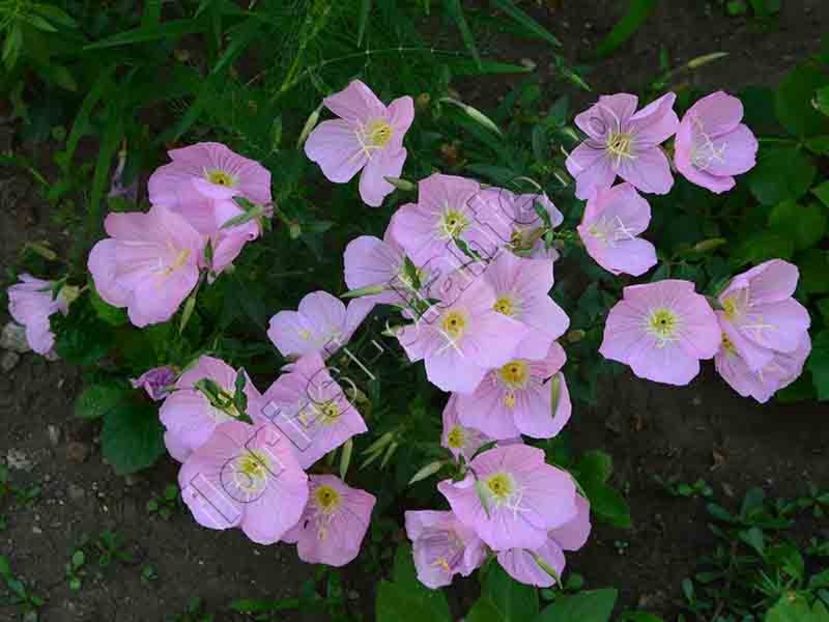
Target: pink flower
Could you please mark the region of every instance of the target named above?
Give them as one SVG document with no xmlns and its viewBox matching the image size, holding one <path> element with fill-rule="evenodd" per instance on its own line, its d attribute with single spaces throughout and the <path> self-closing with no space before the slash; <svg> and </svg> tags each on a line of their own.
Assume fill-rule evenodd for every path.
<svg viewBox="0 0 829 622">
<path fill-rule="evenodd" d="M 413 557 L 419 581 L 431 589 L 435 589 L 450 585 L 455 574 L 469 576 L 485 562 L 486 548 L 482 540 L 476 535 L 474 530 L 460 522 L 451 511 L 405 511 L 405 526 L 407 535 L 413 545 Z"/>
<path fill-rule="evenodd" d="M 636 276 L 642 275 L 657 263 L 656 250 L 650 242 L 637 237 L 647 229 L 651 218 L 651 211 L 648 202 L 637 193 L 633 186 L 627 183 L 623 183 L 608 189 L 599 189 L 587 203 L 581 224 L 576 228 L 589 255 L 602 267 L 615 275 L 624 273 Z"/>
<path fill-rule="evenodd" d="M 271 318 L 267 335 L 283 356 L 301 356 L 311 353 L 319 353 L 326 357 L 346 344 L 373 306 L 370 302 L 360 299 L 352 300 L 347 307 L 341 300 L 324 291 L 316 291 L 308 294 L 301 300 L 297 311 L 280 311 Z"/>
<path fill-rule="evenodd" d="M 408 153 L 403 146 L 403 139 L 414 118 L 413 98 L 406 96 L 396 99 L 387 107 L 379 100 L 369 87 L 359 80 L 354 80 L 345 89 L 324 99 L 323 104 L 340 119 L 322 121 L 312 132 L 305 143 L 305 154 L 319 165 L 326 178 L 335 183 L 347 183 L 362 169 L 359 185 L 360 196 L 367 205 L 374 207 L 380 206 L 384 198 L 395 189 L 383 177 L 399 177 Z"/>
<path fill-rule="evenodd" d="M 131 323 L 140 327 L 169 320 L 198 282 L 200 258 L 205 245 L 198 232 L 181 216 L 159 206 L 154 206 L 146 213 L 110 213 L 103 224 L 109 237 L 96 243 L 89 255 L 88 266 L 99 294 L 107 303 L 120 308 L 126 307 Z"/>
<path fill-rule="evenodd" d="M 487 370 L 504 364 L 512 358 L 516 348 L 526 335 L 527 329 L 521 323 L 494 310 L 496 298 L 491 286 L 481 277 L 472 280 L 459 295 L 447 293 L 441 302 L 432 306 L 412 324 L 397 332 L 398 340 L 412 362 L 424 359 L 428 380 L 445 391 L 472 392 L 483 378 Z"/>
<path fill-rule="evenodd" d="M 382 240 L 373 236 L 361 236 L 351 241 L 346 248 L 343 256 L 345 281 L 350 291 L 371 287 L 382 288 L 381 292 L 361 297 L 360 299 L 380 304 L 392 304 L 406 307 L 413 301 L 423 297 L 405 268 L 405 253 L 390 234 L 390 227 Z M 425 272 L 412 266 L 420 278 L 425 279 Z"/>
<path fill-rule="evenodd" d="M 389 226 L 391 234 L 418 267 L 428 269 L 433 265 L 458 267 L 469 260 L 468 256 L 459 248 L 458 244 L 465 244 L 469 250 L 487 258 L 493 257 L 498 249 L 510 242 L 511 224 L 494 200 L 494 195 L 482 193 L 480 186 L 476 180 L 436 173 L 418 182 L 418 204 L 405 204 L 395 212 Z"/>
<path fill-rule="evenodd" d="M 589 199 L 597 190 L 610 187 L 617 175 L 643 192 L 666 194 L 673 185 L 669 162 L 659 145 L 675 133 L 678 123 L 678 119 L 672 108 L 675 100 L 675 93 L 668 93 L 636 112 L 638 100 L 636 96 L 624 93 L 607 96 L 601 96 L 596 104 L 575 117 L 575 124 L 589 137 L 572 151 L 566 161 L 567 170 L 576 178 L 576 196 L 584 200 Z"/>
<path fill-rule="evenodd" d="M 806 309 L 793 298 L 799 275 L 797 266 L 777 258 L 765 262 L 733 278 L 717 298 L 723 309 L 717 312 L 724 333 L 750 370 L 759 371 L 771 363 L 777 353 L 792 353 L 801 348 L 804 336 L 810 325 L 810 318 Z"/>
<path fill-rule="evenodd" d="M 451 394 L 444 408 L 442 415 L 442 425 L 441 446 L 449 450 L 457 460 L 462 456 L 468 462 L 478 449 L 492 440 L 478 430 L 463 426 L 460 422 L 458 417 L 457 406 L 458 394 Z"/>
<path fill-rule="evenodd" d="M 9 287 L 7 291 L 9 300 L 9 313 L 15 321 L 25 327 L 26 340 L 31 349 L 41 355 L 47 355 L 53 351 L 55 336 L 50 327 L 50 316 L 57 312 L 67 315 L 69 302 L 61 289 L 57 296 L 53 297 L 54 282 L 39 279 L 28 274 L 21 274 L 19 283 Z"/>
<path fill-rule="evenodd" d="M 272 544 L 280 540 L 299 520 L 308 499 L 308 483 L 306 475 L 297 462 L 290 443 L 269 424 L 254 426 L 238 421 L 227 421 L 215 428 L 207 441 L 190 455 L 179 471 L 178 480 L 183 499 L 197 522 L 206 528 L 222 530 L 239 526 L 247 537 L 259 544 Z"/>
<path fill-rule="evenodd" d="M 771 359 L 758 370 L 751 369 L 724 332 L 720 349 L 715 357 L 715 366 L 718 372 L 729 385 L 744 398 L 750 396 L 760 403 L 765 403 L 779 390 L 787 386 L 800 376 L 806 359 L 811 351 L 811 344 L 808 333 L 803 333 L 800 344 L 794 351 L 785 353 L 773 351 Z"/>
<path fill-rule="evenodd" d="M 544 451 L 530 446 L 517 444 L 499 447 L 483 452 L 470 462 L 468 475 L 461 481 L 444 480 L 438 484 L 438 489 L 447 499 L 454 513 L 461 522 L 472 528 L 487 545 L 497 551 L 515 548 L 541 548 L 547 539 L 547 532 L 572 520 L 577 513 L 575 484 L 569 474 L 545 463 Z"/>
<path fill-rule="evenodd" d="M 549 297 L 548 292 L 552 289 L 554 280 L 552 262 L 546 259 L 527 259 L 518 257 L 508 252 L 501 252 L 488 265 L 483 275 L 484 280 L 492 286 L 496 297 L 494 308 L 497 312 L 521 322 L 528 328 L 527 334 L 517 347 L 515 355 L 522 358 L 540 359 L 546 356 L 553 342 L 565 332 L 569 325 L 569 318 L 561 308 Z"/>
<path fill-rule="evenodd" d="M 211 265 L 201 264 L 219 273 L 237 257 L 245 243 L 258 237 L 261 229 L 255 219 L 230 227 L 224 226 L 228 221 L 245 213 L 232 197 L 242 197 L 265 207 L 271 203 L 270 172 L 257 162 L 236 154 L 223 144 L 207 142 L 169 151 L 172 162 L 157 168 L 147 183 L 150 202 L 154 205 L 160 205 L 180 214 L 200 233 L 210 238 L 213 252 Z"/>
<path fill-rule="evenodd" d="M 712 358 L 720 346 L 720 331 L 715 314 L 704 297 L 695 292 L 693 283 L 681 280 L 664 280 L 654 283 L 624 287 L 623 298 L 609 311 L 599 352 L 606 358 L 628 364 L 637 376 L 659 382 L 676 385 L 686 385 L 700 372 L 699 360 Z"/>
<path fill-rule="evenodd" d="M 165 399 L 169 394 L 177 378 L 177 374 L 176 370 L 169 366 L 163 366 L 149 369 L 136 379 L 130 379 L 131 386 L 136 389 L 141 388 L 154 401 L 159 401 Z"/>
<path fill-rule="evenodd" d="M 497 556 L 498 562 L 511 577 L 519 582 L 543 588 L 551 587 L 558 583 L 565 567 L 564 551 L 576 551 L 586 543 L 591 530 L 589 504 L 581 495 L 576 495 L 577 514 L 568 522 L 558 528 L 551 530 L 545 543 L 539 549 L 531 550 L 516 548 L 499 552 Z M 539 559 L 549 570 L 545 569 L 538 561 Z"/>
<path fill-rule="evenodd" d="M 170 455 L 180 462 L 186 461 L 190 454 L 205 442 L 220 423 L 236 419 L 246 413 L 240 413 L 233 402 L 237 372 L 223 361 L 206 355 L 200 357 L 193 366 L 183 372 L 159 410 L 160 419 L 165 428 L 164 441 Z M 261 396 L 250 379 L 246 377 L 244 392 L 248 400 L 249 409 Z M 221 392 L 220 396 L 209 396 L 201 389 L 197 387 L 197 383 L 205 379 L 213 381 Z"/>
<path fill-rule="evenodd" d="M 304 356 L 291 366 L 290 371 L 280 376 L 263 395 L 257 409 L 261 417 L 269 420 L 292 443 L 301 466 L 306 468 L 353 436 L 367 431 L 366 425 L 358 412 L 349 401 L 340 385 L 329 375 L 319 354 L 312 353 Z"/>
<path fill-rule="evenodd" d="M 299 558 L 308 563 L 320 563 L 337 567 L 344 566 L 356 558 L 369 525 L 371 513 L 376 501 L 374 496 L 362 490 L 349 487 L 340 479 L 332 475 L 310 475 L 309 490 L 309 499 L 302 516 L 299 521 L 283 538 L 286 542 L 296 542 Z"/>
<path fill-rule="evenodd" d="M 505 220 L 505 226 L 511 229 L 509 242 L 511 250 L 520 256 L 541 259 L 556 260 L 560 254 L 553 248 L 548 248 L 541 234 L 546 224 L 538 210 L 546 213 L 551 226 L 555 228 L 562 224 L 564 217 L 545 193 L 528 193 L 517 195 L 510 191 L 502 188 L 488 188 L 481 191 L 481 203 L 494 206 L 494 212 Z"/>
<path fill-rule="evenodd" d="M 739 99 L 722 91 L 717 91 L 697 101 L 684 115 L 676 133 L 674 159 L 677 170 L 691 182 L 717 193 L 729 190 L 735 186 L 734 175 L 745 173 L 754 166 L 758 143 L 750 129 L 740 122 L 743 116 L 743 106 Z"/>
<path fill-rule="evenodd" d="M 468 428 L 473 428 L 494 439 L 508 439 L 518 437 L 522 434 L 537 438 L 549 438 L 557 435 L 571 417 L 571 405 L 568 389 L 563 375 L 560 371 L 566 359 L 564 351 L 558 343 L 553 343 L 545 359 L 540 361 L 517 359 L 509 361 L 501 367 L 490 371 L 474 392 L 457 396 L 457 411 L 460 424 Z"/>
</svg>

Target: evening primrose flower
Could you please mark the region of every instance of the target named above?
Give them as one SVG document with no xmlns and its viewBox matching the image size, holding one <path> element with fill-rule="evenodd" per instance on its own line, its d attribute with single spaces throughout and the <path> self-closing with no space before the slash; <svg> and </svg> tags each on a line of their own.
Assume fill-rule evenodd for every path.
<svg viewBox="0 0 829 622">
<path fill-rule="evenodd" d="M 728 191 L 735 186 L 734 176 L 748 171 L 755 166 L 758 142 L 751 130 L 741 122 L 743 115 L 743 105 L 739 99 L 722 91 L 717 91 L 695 102 L 683 117 L 676 131 L 674 160 L 677 170 L 691 182 L 717 193 Z"/>
<path fill-rule="evenodd" d="M 637 376 L 666 384 L 687 385 L 700 371 L 699 359 L 712 359 L 720 346 L 720 331 L 716 316 L 705 298 L 694 291 L 694 284 L 688 281 L 668 279 L 653 283 L 624 287 L 623 298 L 609 312 L 605 326 L 603 340 L 599 351 L 606 358 L 629 365 Z"/>
<path fill-rule="evenodd" d="M 564 551 L 576 551 L 583 547 L 587 540 L 591 531 L 589 503 L 583 496 L 575 495 L 577 513 L 572 519 L 563 525 L 548 532 L 548 538 L 542 546 L 534 550 L 516 548 L 502 551 L 497 554 L 498 563 L 516 581 L 542 588 L 552 587 L 559 582 L 565 567 L 565 558 Z"/>
<path fill-rule="evenodd" d="M 564 351 L 558 343 L 553 343 L 546 357 L 542 360 L 514 359 L 489 372 L 473 393 L 454 396 L 456 400 L 457 417 L 462 429 L 473 429 L 493 439 L 510 439 L 525 435 L 536 438 L 549 438 L 557 435 L 569 420 L 572 409 L 569 394 L 564 376 L 560 371 L 566 360 Z"/>
<path fill-rule="evenodd" d="M 413 555 L 418 580 L 429 588 L 434 589 L 449 585 L 455 575 L 469 576 L 482 565 L 486 557 L 486 546 L 472 528 L 461 523 L 451 511 L 405 511 L 405 527 L 408 538 L 412 541 Z"/>
<path fill-rule="evenodd" d="M 802 348 L 803 339 L 810 325 L 810 319 L 807 309 L 792 297 L 796 288 L 799 276 L 798 268 L 792 263 L 779 259 L 773 259 L 762 263 L 732 278 L 717 299 L 722 308 L 717 314 L 724 332 L 733 347 L 751 370 L 760 371 L 772 362 L 776 353 L 792 353 Z"/>
<path fill-rule="evenodd" d="M 318 353 L 310 353 L 300 358 L 264 392 L 256 407 L 257 416 L 270 421 L 292 444 L 302 468 L 307 468 L 330 451 L 337 448 L 354 435 L 366 432 L 367 428 L 359 413 L 350 402 L 341 386 L 332 378 Z"/>
<path fill-rule="evenodd" d="M 669 162 L 659 145 L 675 133 L 679 121 L 672 108 L 676 97 L 674 93 L 668 93 L 636 112 L 638 99 L 635 95 L 620 93 L 600 97 L 597 103 L 575 117 L 575 124 L 589 137 L 570 153 L 566 161 L 566 167 L 576 180 L 576 196 L 584 200 L 589 199 L 597 190 L 610 187 L 617 175 L 644 193 L 666 194 L 673 185 Z"/>
<path fill-rule="evenodd" d="M 189 369 L 185 370 L 172 387 L 159 410 L 160 421 L 165 426 L 164 441 L 168 451 L 173 458 L 180 462 L 186 461 L 190 454 L 205 442 L 220 423 L 236 419 L 248 413 L 239 413 L 233 402 L 237 375 L 237 371 L 221 360 L 204 354 Z M 259 399 L 260 395 L 250 379 L 245 376 L 244 392 L 250 406 Z M 199 387 L 200 382 L 206 379 L 214 384 L 223 395 L 218 396 L 210 395 Z"/>
<path fill-rule="evenodd" d="M 203 255 L 205 243 L 202 236 L 180 215 L 156 204 L 147 212 L 111 213 L 105 218 L 104 227 L 109 237 L 97 242 L 90 252 L 88 266 L 98 293 L 104 301 L 116 307 L 126 308 L 131 323 L 139 327 L 168 321 L 197 284 L 199 277 L 199 265 Z"/>
<path fill-rule="evenodd" d="M 300 302 L 297 310 L 283 310 L 271 317 L 267 334 L 282 355 L 298 357 L 311 353 L 320 353 L 323 357 L 327 357 L 346 344 L 372 308 L 372 302 L 361 299 L 353 300 L 347 306 L 339 299 L 325 291 L 317 291 L 305 295 Z"/>
<path fill-rule="evenodd" d="M 514 356 L 515 349 L 528 332 L 525 325 L 495 310 L 496 296 L 491 287 L 482 277 L 477 277 L 458 295 L 447 292 L 445 299 L 432 306 L 412 324 L 406 326 L 397 332 L 397 338 L 412 362 L 424 359 L 428 380 L 445 391 L 472 392 L 489 369 L 503 365 Z"/>
<path fill-rule="evenodd" d="M 481 453 L 470 462 L 468 474 L 460 481 L 444 480 L 438 484 L 438 489 L 446 498 L 458 519 L 473 530 L 486 544 L 496 551 L 518 548 L 536 549 L 543 546 L 547 539 L 549 530 L 562 526 L 574 518 L 577 512 L 575 484 L 569 474 L 546 463 L 543 450 L 522 444 L 511 444 L 494 448 Z"/>
<path fill-rule="evenodd" d="M 15 321 L 25 327 L 26 341 L 32 350 L 44 356 L 53 352 L 55 336 L 51 329 L 49 317 L 55 313 L 59 312 L 65 316 L 68 312 L 69 301 L 62 287 L 55 297 L 53 290 L 55 285 L 53 281 L 39 279 L 28 274 L 21 274 L 19 282 L 9 287 L 7 291 L 9 300 L 9 313 Z"/>
<path fill-rule="evenodd" d="M 339 567 L 351 562 L 358 554 L 370 522 L 371 513 L 376 501 L 375 497 L 367 492 L 347 486 L 342 480 L 332 475 L 309 475 L 309 498 L 304 511 L 297 524 L 282 539 L 288 543 L 296 542 L 299 558 L 308 563 L 319 563 Z"/>
<path fill-rule="evenodd" d="M 759 369 L 753 371 L 724 331 L 721 346 L 714 359 L 717 372 L 737 393 L 744 397 L 751 397 L 760 403 L 765 403 L 779 390 L 789 385 L 800 376 L 805 362 L 811 350 L 811 342 L 807 333 L 802 334 L 800 343 L 796 349 L 790 352 L 771 351 L 772 355 Z"/>
<path fill-rule="evenodd" d="M 265 545 L 278 542 L 298 521 L 308 500 L 308 478 L 298 463 L 290 443 L 270 424 L 256 426 L 234 420 L 222 423 L 214 429 L 207 440 L 190 454 L 179 471 L 178 482 L 182 498 L 196 521 L 204 527 L 221 530 L 238 527 L 254 542 Z"/>
<path fill-rule="evenodd" d="M 615 275 L 624 273 L 636 276 L 642 275 L 657 263 L 655 247 L 648 241 L 637 237 L 647 229 L 651 218 L 651 211 L 648 202 L 638 194 L 633 186 L 627 183 L 622 183 L 611 188 L 598 190 L 587 203 L 581 224 L 576 228 L 588 254 L 602 267 Z"/>
<path fill-rule="evenodd" d="M 459 419 L 457 408 L 458 394 L 451 394 L 442 413 L 442 423 L 441 446 L 449 450 L 457 460 L 462 456 L 466 461 L 470 460 L 477 450 L 492 439 L 478 430 L 462 425 Z"/>
<path fill-rule="evenodd" d="M 370 207 L 379 207 L 385 197 L 395 189 L 384 177 L 399 177 L 408 153 L 403 146 L 403 139 L 414 118 L 413 99 L 408 96 L 395 99 L 387 108 L 368 86 L 359 80 L 354 80 L 345 89 L 324 99 L 324 106 L 340 118 L 322 122 L 312 131 L 304 145 L 305 154 L 320 166 L 325 177 L 335 183 L 346 183 L 362 170 L 359 185 L 360 197 Z"/>
</svg>

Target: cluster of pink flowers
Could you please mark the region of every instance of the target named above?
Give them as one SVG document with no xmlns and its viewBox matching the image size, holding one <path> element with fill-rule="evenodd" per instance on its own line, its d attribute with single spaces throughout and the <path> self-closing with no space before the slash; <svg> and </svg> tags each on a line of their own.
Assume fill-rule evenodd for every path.
<svg viewBox="0 0 829 622">
<path fill-rule="evenodd" d="M 368 427 L 324 361 L 346 344 L 376 304 L 391 305 L 399 309 L 402 324 L 391 330 L 411 362 L 423 361 L 429 381 L 448 395 L 440 444 L 450 452 L 456 477 L 437 483 L 450 510 L 407 511 L 405 520 L 419 579 L 430 588 L 448 585 L 457 573 L 467 577 L 491 554 L 515 580 L 540 587 L 555 586 L 565 567 L 564 552 L 582 548 L 590 533 L 590 508 L 570 474 L 546 463 L 544 452 L 524 442 L 524 438 L 549 439 L 560 433 L 571 417 L 571 402 L 563 371 L 567 356 L 559 342 L 570 320 L 550 296 L 558 254 L 549 241 L 564 217 L 544 193 L 518 194 L 461 177 L 436 173 L 419 181 L 417 201 L 397 208 L 382 238 L 360 235 L 344 250 L 344 278 L 353 299 L 347 304 L 324 290 L 308 293 L 294 310 L 280 310 L 271 319 L 266 336 L 290 363 L 262 394 L 245 372 L 205 354 L 180 373 L 172 367 L 153 368 L 131 382 L 159 402 L 166 449 L 181 465 L 178 478 L 184 500 L 197 522 L 210 529 L 240 528 L 255 543 L 295 542 L 300 559 L 341 567 L 358 556 L 376 499 L 314 465 Z M 271 203 L 270 174 L 263 166 L 213 142 L 169 151 L 171 162 L 157 169 L 148 181 L 150 211 L 108 214 L 104 224 L 108 237 L 94 245 L 87 264 L 102 300 L 126 310 L 132 323 L 140 327 L 169 320 L 202 280 L 220 274 L 261 231 Z M 651 208 L 640 193 L 667 194 L 673 183 L 670 161 L 660 145 L 675 135 L 674 165 L 688 180 L 718 193 L 732 188 L 735 176 L 753 167 L 758 142 L 741 121 L 743 108 L 737 99 L 719 91 L 700 100 L 679 121 L 671 92 L 638 111 L 635 95 L 606 95 L 575 119 L 588 138 L 568 156 L 567 167 L 586 206 L 577 232 L 591 258 L 612 274 L 643 275 L 658 262 L 654 245 L 640 237 L 650 224 Z M 799 277 L 796 266 L 774 259 L 733 278 L 714 302 L 697 293 L 692 282 L 671 279 L 624 288 L 623 298 L 608 313 L 600 354 L 630 366 L 638 377 L 675 385 L 686 385 L 700 372 L 700 360 L 714 358 L 718 372 L 739 393 L 763 401 L 798 377 L 810 349 L 808 312 L 792 298 Z M 411 97 L 400 97 L 386 106 L 358 79 L 322 102 L 336 117 L 312 129 L 303 148 L 331 182 L 346 183 L 360 172 L 359 193 L 366 205 L 377 207 L 392 190 L 408 156 L 402 141 L 415 116 Z M 47 354 L 54 345 L 48 317 L 66 311 L 75 289 L 26 276 L 9 290 L 11 314 L 24 325 L 32 349 Z"/>
<path fill-rule="evenodd" d="M 89 254 L 88 267 L 100 297 L 115 307 L 126 308 L 131 322 L 138 327 L 168 321 L 197 285 L 203 270 L 215 276 L 228 267 L 248 241 L 256 239 L 261 233 L 261 219 L 268 215 L 271 202 L 270 173 L 258 163 L 243 157 L 219 143 L 201 143 L 168 152 L 172 162 L 158 168 L 149 179 L 148 190 L 151 207 L 148 212 L 110 213 L 103 224 L 108 237 L 98 242 Z"/>
<path fill-rule="evenodd" d="M 165 428 L 164 442 L 171 456 L 182 463 L 178 479 L 184 500 L 198 524 L 214 529 L 240 528 L 254 543 L 271 544 L 280 541 L 296 543 L 299 557 L 307 562 L 341 566 L 356 558 L 368 526 L 375 498 L 367 492 L 349 487 L 334 475 L 305 473 L 315 462 L 353 436 L 367 431 L 366 425 L 337 382 L 329 375 L 319 354 L 313 353 L 300 357 L 261 395 L 243 371 L 237 371 L 219 359 L 204 355 L 178 377 L 160 408 L 160 419 Z"/>
<path fill-rule="evenodd" d="M 660 145 L 675 135 L 674 162 L 676 169 L 691 182 L 718 193 L 731 189 L 735 185 L 734 175 L 745 173 L 754 166 L 758 143 L 751 131 L 742 123 L 743 109 L 740 100 L 719 90 L 697 101 L 679 121 L 673 110 L 675 95 L 670 92 L 637 112 L 637 96 L 624 93 L 600 97 L 598 102 L 575 117 L 576 125 L 589 137 L 571 152 L 565 164 L 576 181 L 576 196 L 587 201 L 583 219 L 578 228 L 578 233 L 589 255 L 600 265 L 613 274 L 642 275 L 658 262 L 652 243 L 637 237 L 647 229 L 650 221 L 650 205 L 636 192 L 666 194 L 673 185 L 669 160 Z M 617 175 L 625 182 L 613 187 Z"/>
</svg>

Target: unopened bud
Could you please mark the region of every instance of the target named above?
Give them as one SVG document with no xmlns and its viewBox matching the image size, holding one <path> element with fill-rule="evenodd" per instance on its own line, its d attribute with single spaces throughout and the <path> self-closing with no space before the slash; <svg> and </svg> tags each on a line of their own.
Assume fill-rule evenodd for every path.
<svg viewBox="0 0 829 622">
<path fill-rule="evenodd" d="M 728 56 L 728 52 L 715 52 L 693 58 L 686 63 L 686 68 L 693 70 L 724 57 Z"/>
<path fill-rule="evenodd" d="M 310 114 L 305 123 L 297 141 L 297 148 L 300 148 L 304 143 L 316 125 L 319 119 L 322 105 L 320 105 Z"/>
<path fill-rule="evenodd" d="M 418 95 L 415 101 L 415 104 L 418 110 L 425 110 L 429 106 L 431 99 L 430 93 L 425 92 Z"/>
<path fill-rule="evenodd" d="M 390 184 L 396 188 L 400 190 L 407 191 L 412 191 L 416 190 L 415 184 L 405 179 L 396 177 L 388 176 L 384 176 L 384 179 Z"/>
<path fill-rule="evenodd" d="M 584 330 L 580 329 L 573 329 L 566 334 L 565 338 L 568 343 L 576 343 L 580 341 L 584 338 L 586 334 Z"/>
</svg>

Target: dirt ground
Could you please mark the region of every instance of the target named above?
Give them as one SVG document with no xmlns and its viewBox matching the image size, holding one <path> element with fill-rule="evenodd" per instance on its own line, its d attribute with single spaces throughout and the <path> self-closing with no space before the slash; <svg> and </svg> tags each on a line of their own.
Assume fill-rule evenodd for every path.
<svg viewBox="0 0 829 622">
<path fill-rule="evenodd" d="M 102 464 L 94 426 L 72 418 L 72 402 L 81 382 L 76 369 L 26 353 L 11 369 L 0 372 L 0 457 L 9 465 L 11 482 L 19 487 L 37 483 L 42 491 L 30 505 L 6 503 L 0 510 L 7 523 L 0 535 L 3 553 L 36 594 L 48 598 L 41 617 L 47 621 L 158 620 L 183 610 L 192 595 L 201 596 L 218 620 L 232 619 L 222 609 L 231 599 L 248 597 L 272 599 L 295 595 L 314 569 L 297 561 L 290 547 L 255 547 L 238 532 L 217 533 L 198 528 L 182 510 L 167 520 L 148 514 L 145 503 L 175 479 L 175 465 L 166 461 L 141 476 L 123 479 Z M 673 498 L 662 493 L 652 476 L 679 476 L 689 482 L 701 477 L 713 485 L 717 494 L 739 498 L 748 487 L 760 485 L 770 493 L 792 497 L 803 491 L 807 482 L 829 486 L 829 406 L 814 404 L 760 406 L 737 396 L 709 370 L 689 387 L 677 389 L 640 381 L 626 373 L 608 383 L 596 408 L 578 407 L 569 428 L 576 449 L 603 448 L 614 456 L 617 484 L 627 488 L 635 526 L 627 531 L 598 527 L 587 548 L 568 559 L 570 569 L 585 576 L 589 586 L 617 586 L 625 606 L 641 605 L 675 619 L 681 578 L 689 575 L 709 540 L 701 501 Z M 590 78 L 596 91 L 633 90 L 650 78 L 663 44 L 676 64 L 713 51 L 731 51 L 729 59 L 711 64 L 691 77 L 702 86 L 732 90 L 747 84 L 773 84 L 799 60 L 816 51 L 829 22 L 829 2 L 785 0 L 778 26 L 766 31 L 750 18 L 725 18 L 719 2 L 662 1 L 653 16 L 621 50 L 598 65 Z M 37 198 L 34 183 L 8 170 L 0 172 L 0 261 L 4 270 L 10 266 L 23 242 L 47 238 L 60 243 L 61 233 L 49 228 L 48 208 Z M 549 2 L 534 11 L 574 54 L 584 58 L 620 15 L 619 3 L 609 1 Z M 120 534 L 133 560 L 98 571 L 90 562 L 81 592 L 70 591 L 64 568 L 84 534 L 94 538 L 107 528 Z M 515 57 L 530 57 L 545 71 L 542 46 L 514 48 Z M 158 580 L 142 582 L 141 573 L 148 563 L 157 571 Z M 15 609 L 0 609 L 0 619 L 16 619 Z M 371 603 L 371 594 L 351 593 L 361 603 Z M 287 614 L 284 620 L 317 618 Z M 616 541 L 629 543 L 620 555 Z"/>
</svg>

